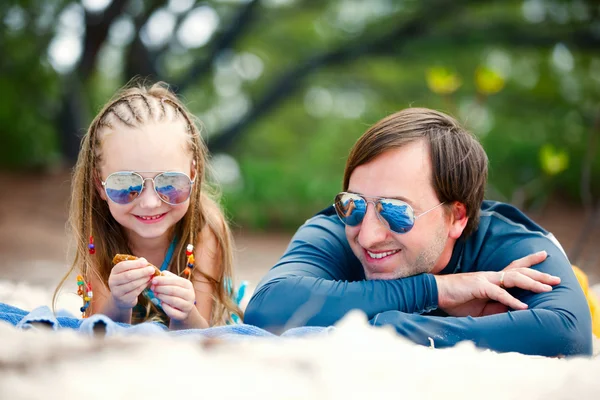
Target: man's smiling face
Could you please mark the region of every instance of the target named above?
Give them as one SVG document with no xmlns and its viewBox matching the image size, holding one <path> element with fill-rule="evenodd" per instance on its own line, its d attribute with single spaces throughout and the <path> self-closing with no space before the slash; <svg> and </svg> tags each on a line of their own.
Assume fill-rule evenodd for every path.
<svg viewBox="0 0 600 400">
<path fill-rule="evenodd" d="M 369 201 L 366 214 L 361 223 L 355 226 L 346 226 L 346 235 L 353 252 L 361 262 L 367 279 L 396 279 L 422 273 L 437 272 L 446 265 L 438 265 L 443 252 L 452 251 L 453 242 L 449 240 L 450 221 L 443 207 L 437 207 L 421 217 L 416 219 L 414 227 L 408 232 L 403 234 L 394 233 L 378 218 L 374 204 Z M 349 181 L 348 192 L 357 193 L 374 202 L 374 197 L 398 198 L 408 203 L 413 209 L 416 216 L 440 204 L 432 185 L 432 169 L 428 145 L 424 140 L 417 140 L 385 152 L 369 162 L 354 169 Z"/>
</svg>

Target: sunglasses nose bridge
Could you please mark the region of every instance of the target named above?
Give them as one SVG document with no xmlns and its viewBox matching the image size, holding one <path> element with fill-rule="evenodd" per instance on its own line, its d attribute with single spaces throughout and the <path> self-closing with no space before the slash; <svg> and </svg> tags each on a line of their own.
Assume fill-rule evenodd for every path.
<svg viewBox="0 0 600 400">
<path fill-rule="evenodd" d="M 389 222 L 385 219 L 381 213 L 382 207 L 380 200 L 375 200 L 377 201 L 369 201 L 373 204 L 373 208 L 376 215 L 379 221 L 385 228 L 389 230 L 390 229 Z"/>
<path fill-rule="evenodd" d="M 152 183 L 152 188 L 150 191 L 154 193 L 160 199 L 161 199 L 160 196 L 156 190 L 156 185 L 155 178 L 149 178 L 151 177 L 143 178 L 142 176 L 142 189 L 138 197 L 142 195 L 142 193 L 146 187 L 146 181 L 150 180 Z"/>
<path fill-rule="evenodd" d="M 386 222 L 381 215 L 378 209 L 378 206 L 379 200 L 370 200 L 365 198 L 366 205 L 364 206 L 366 207 L 365 211 L 365 215 L 363 217 L 363 221 L 367 215 L 369 211 L 369 204 L 373 204 L 373 210 L 376 216 L 380 223 L 387 227 L 387 223 Z"/>
</svg>

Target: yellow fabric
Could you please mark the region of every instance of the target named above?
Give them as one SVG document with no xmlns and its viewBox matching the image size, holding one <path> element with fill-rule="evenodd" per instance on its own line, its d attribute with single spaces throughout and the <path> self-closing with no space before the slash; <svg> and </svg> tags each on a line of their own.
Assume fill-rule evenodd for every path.
<svg viewBox="0 0 600 400">
<path fill-rule="evenodd" d="M 587 276 L 582 270 L 575 266 L 573 266 L 573 270 L 582 288 L 588 303 L 590 310 L 592 318 L 592 332 L 596 337 L 600 338 L 600 302 L 598 298 L 594 292 L 589 289 L 589 284 Z"/>
</svg>

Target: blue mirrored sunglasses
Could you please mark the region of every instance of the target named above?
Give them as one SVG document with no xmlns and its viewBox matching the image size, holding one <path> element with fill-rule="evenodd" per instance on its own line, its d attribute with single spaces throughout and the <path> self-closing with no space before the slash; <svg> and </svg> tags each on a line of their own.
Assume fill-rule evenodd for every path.
<svg viewBox="0 0 600 400">
<path fill-rule="evenodd" d="M 395 233 L 402 234 L 410 231 L 414 226 L 416 219 L 443 205 L 443 202 L 416 216 L 413 209 L 408 203 L 398 199 L 377 197 L 365 197 L 354 193 L 342 192 L 335 196 L 334 207 L 339 218 L 346 225 L 351 226 L 355 226 L 361 223 L 367 211 L 368 204 L 372 203 L 379 219 L 389 230 Z"/>
<path fill-rule="evenodd" d="M 123 205 L 130 203 L 140 196 L 145 186 L 146 179 L 153 181 L 154 191 L 163 202 L 172 205 L 177 205 L 183 203 L 189 199 L 194 181 L 189 178 L 189 176 L 181 172 L 139 171 L 146 173 L 158 173 L 154 178 L 144 178 L 138 172 L 130 171 L 120 171 L 110 174 L 102 184 L 108 198 L 115 203 Z"/>
</svg>

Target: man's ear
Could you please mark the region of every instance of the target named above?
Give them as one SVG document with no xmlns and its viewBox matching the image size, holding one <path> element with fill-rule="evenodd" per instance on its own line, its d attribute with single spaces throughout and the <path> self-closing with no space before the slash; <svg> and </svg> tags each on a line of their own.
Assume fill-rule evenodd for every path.
<svg viewBox="0 0 600 400">
<path fill-rule="evenodd" d="M 93 173 L 93 180 L 95 188 L 97 191 L 100 197 L 105 201 L 107 201 L 106 193 L 103 186 L 100 178 L 97 173 Z"/>
<path fill-rule="evenodd" d="M 458 239 L 462 234 L 467 224 L 468 220 L 467 212 L 466 207 L 463 203 L 458 202 L 454 202 L 451 206 L 450 211 L 450 227 L 449 234 L 450 238 L 454 239 Z"/>
</svg>

